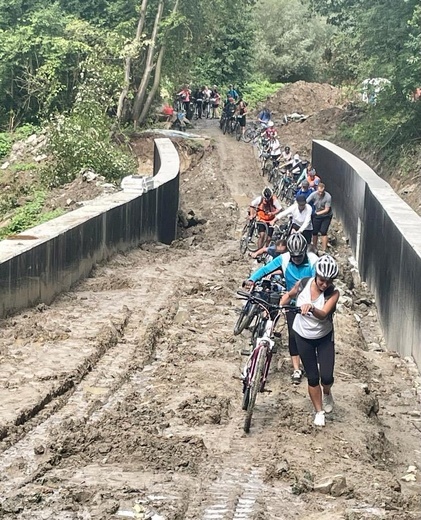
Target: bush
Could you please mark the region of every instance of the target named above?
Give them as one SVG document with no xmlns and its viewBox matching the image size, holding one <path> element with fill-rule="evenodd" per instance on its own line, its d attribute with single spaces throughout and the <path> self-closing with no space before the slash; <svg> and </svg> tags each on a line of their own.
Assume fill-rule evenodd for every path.
<svg viewBox="0 0 421 520">
<path fill-rule="evenodd" d="M 283 87 L 283 83 L 271 83 L 267 80 L 262 79 L 252 82 L 246 84 L 243 90 L 244 99 L 246 100 L 250 108 L 256 107 L 258 103 L 265 101 L 267 98 Z"/>
<path fill-rule="evenodd" d="M 10 153 L 12 145 L 12 141 L 9 133 L 0 133 L 0 158 L 7 156 Z"/>
<path fill-rule="evenodd" d="M 18 233 L 54 218 L 64 213 L 64 210 L 60 208 L 49 212 L 41 213 L 44 203 L 46 197 L 46 193 L 42 191 L 34 192 L 32 200 L 23 206 L 18 208 L 8 225 L 0 230 L 0 240 L 10 235 Z"/>
<path fill-rule="evenodd" d="M 109 181 L 115 181 L 136 171 L 136 166 L 134 158 L 113 143 L 111 137 L 110 121 L 103 108 L 108 106 L 101 87 L 97 87 L 97 82 L 93 80 L 82 85 L 75 102 L 73 110 L 70 114 L 57 116 L 51 121 L 48 132 L 48 146 L 49 152 L 54 158 L 54 164 L 42 173 L 42 177 L 49 185 L 57 186 L 71 181 L 77 176 L 81 169 L 89 168 L 102 175 Z"/>
</svg>

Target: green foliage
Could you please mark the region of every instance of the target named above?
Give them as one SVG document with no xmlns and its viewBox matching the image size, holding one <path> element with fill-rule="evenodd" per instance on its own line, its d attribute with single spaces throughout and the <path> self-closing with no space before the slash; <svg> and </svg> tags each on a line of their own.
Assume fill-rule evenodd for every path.
<svg viewBox="0 0 421 520">
<path fill-rule="evenodd" d="M 12 143 L 11 137 L 9 133 L 0 133 L 0 158 L 7 156 L 10 152 L 11 151 Z"/>
<path fill-rule="evenodd" d="M 23 140 L 34 134 L 38 133 L 40 131 L 40 127 L 36 125 L 28 123 L 26 123 L 16 128 L 12 135 L 14 143 L 15 142 L 19 140 Z"/>
<path fill-rule="evenodd" d="M 417 122 L 421 121 L 421 102 L 412 103 L 408 100 L 403 99 L 392 89 L 387 89 L 379 94 L 376 105 L 366 105 L 361 107 L 357 120 L 351 125 L 342 125 L 341 132 L 344 138 L 351 140 L 357 144 L 358 148 L 366 152 L 374 153 L 381 160 L 393 165 L 397 164 L 403 156 L 407 155 L 416 144 L 421 144 L 421 133 Z"/>
<path fill-rule="evenodd" d="M 12 146 L 16 141 L 23 140 L 40 130 L 39 127 L 31 124 L 24 124 L 13 132 L 6 132 L 0 133 L 0 158 L 7 156 L 11 152 Z"/>
<path fill-rule="evenodd" d="M 0 230 L 0 240 L 12 234 L 19 233 L 58 216 L 64 212 L 62 209 L 57 209 L 53 211 L 42 213 L 43 208 L 46 195 L 45 191 L 37 191 L 32 195 L 32 200 L 23 206 L 17 209 L 9 224 Z"/>
<path fill-rule="evenodd" d="M 243 89 L 243 95 L 249 106 L 249 108 L 254 108 L 257 104 L 266 100 L 270 96 L 279 90 L 283 87 L 283 83 L 272 83 L 267 80 L 262 79 L 253 81 L 246 84 Z"/>
<path fill-rule="evenodd" d="M 111 139 L 110 121 L 103 109 L 108 106 L 109 101 L 98 77 L 92 70 L 79 89 L 72 112 L 67 115 L 59 115 L 52 119 L 48 134 L 49 151 L 54 158 L 54 165 L 43 172 L 43 181 L 52 186 L 60 185 L 71 181 L 77 176 L 81 169 L 89 168 L 113 181 L 135 172 L 135 161 L 128 153 L 124 153 Z"/>
<path fill-rule="evenodd" d="M 168 46 L 168 50 L 165 60 L 164 75 L 171 77 L 177 88 L 187 81 L 196 85 L 211 84 L 224 85 L 231 83 L 243 85 L 250 77 L 250 65 L 253 60 L 253 43 L 255 35 L 255 24 L 253 18 L 253 4 L 246 0 L 215 0 L 211 2 L 204 0 L 193 1 L 187 0 L 180 4 L 180 13 L 183 18 L 183 23 L 179 23 L 172 36 L 172 44 Z"/>
<path fill-rule="evenodd" d="M 13 172 L 21 172 L 37 170 L 40 166 L 36 163 L 30 162 L 26 163 L 13 163 L 9 166 L 9 170 Z"/>
<path fill-rule="evenodd" d="M 309 3 L 305 0 L 261 0 L 256 6 L 256 18 L 258 26 L 258 31 L 254 48 L 257 72 L 268 78 L 272 82 L 289 82 L 299 80 L 314 81 L 324 79 L 326 71 L 325 49 L 333 30 L 327 26 L 324 20 L 318 15 L 311 16 Z"/>
<path fill-rule="evenodd" d="M 391 87 L 385 90 L 378 96 L 376 105 L 363 108 L 356 123 L 350 128 L 344 129 L 345 134 L 361 147 L 377 154 L 379 158 L 393 164 L 400 160 L 400 156 L 408 153 L 415 146 L 420 144 L 421 136 L 421 101 L 411 102 L 411 96 L 415 88 L 421 86 L 421 7 L 418 0 L 311 0 L 313 8 L 328 19 L 337 29 L 330 43 L 330 56 L 331 72 L 336 81 L 352 81 L 359 83 L 366 78 L 382 77 L 391 81 Z"/>
</svg>

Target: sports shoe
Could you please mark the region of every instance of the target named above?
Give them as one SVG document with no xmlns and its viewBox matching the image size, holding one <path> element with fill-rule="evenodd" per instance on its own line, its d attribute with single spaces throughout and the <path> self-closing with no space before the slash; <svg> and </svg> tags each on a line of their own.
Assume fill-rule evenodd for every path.
<svg viewBox="0 0 421 520">
<path fill-rule="evenodd" d="M 317 426 L 325 426 L 325 412 L 323 411 L 318 411 L 320 412 L 316 412 L 314 419 L 314 425 Z"/>
<path fill-rule="evenodd" d="M 323 406 L 324 412 L 328 414 L 332 412 L 333 411 L 334 403 L 333 397 L 331 393 L 327 394 L 324 394 L 323 397 Z"/>
<path fill-rule="evenodd" d="M 293 385 L 294 384 L 300 384 L 302 380 L 302 371 L 298 369 L 296 371 L 295 369 L 291 377 Z"/>
</svg>

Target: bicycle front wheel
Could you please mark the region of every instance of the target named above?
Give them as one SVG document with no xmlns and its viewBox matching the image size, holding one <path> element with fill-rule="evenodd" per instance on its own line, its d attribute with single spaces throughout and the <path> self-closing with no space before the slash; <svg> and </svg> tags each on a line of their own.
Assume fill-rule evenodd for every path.
<svg viewBox="0 0 421 520">
<path fill-rule="evenodd" d="M 249 321 L 248 317 L 250 304 L 248 301 L 243 307 L 240 312 L 240 314 L 234 327 L 234 335 L 239 335 L 246 327 L 246 326 Z"/>
<path fill-rule="evenodd" d="M 222 131 L 224 135 L 226 134 L 228 129 L 229 129 L 229 120 L 227 119 L 225 119 L 222 127 Z"/>
<path fill-rule="evenodd" d="M 242 128 L 240 124 L 238 123 L 237 123 L 235 131 L 235 136 L 237 141 L 240 141 L 242 136 Z"/>
<path fill-rule="evenodd" d="M 265 354 L 266 350 L 263 348 L 261 348 L 258 354 L 258 359 L 256 363 L 249 394 L 249 400 L 247 408 L 246 415 L 244 423 L 244 429 L 245 433 L 249 433 L 251 424 L 252 417 L 256 400 L 257 394 L 259 390 L 263 374 L 265 361 Z"/>
<path fill-rule="evenodd" d="M 254 129 L 250 127 L 246 129 L 243 137 L 243 141 L 247 143 L 251 142 L 255 137 L 256 134 Z"/>
<path fill-rule="evenodd" d="M 258 250 L 258 244 L 259 234 L 257 226 L 255 224 L 248 238 L 247 243 L 247 248 L 250 252 L 254 252 Z"/>
</svg>

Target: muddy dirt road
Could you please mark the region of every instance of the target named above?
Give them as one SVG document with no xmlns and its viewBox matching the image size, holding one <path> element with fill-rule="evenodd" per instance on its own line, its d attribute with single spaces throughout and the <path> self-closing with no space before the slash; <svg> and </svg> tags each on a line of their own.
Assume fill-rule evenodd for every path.
<svg viewBox="0 0 421 520">
<path fill-rule="evenodd" d="M 2 322 L 0 332 L 0 519 L 107 519 L 128 518 L 164 520 L 260 520 L 419 519 L 421 421 L 417 396 L 419 380 L 413 364 L 383 350 L 376 326 L 375 307 L 363 287 L 350 288 L 349 275 L 339 282 L 343 292 L 342 306 L 335 319 L 337 335 L 336 408 L 323 430 L 314 427 L 305 381 L 298 387 L 291 385 L 288 353 L 285 345 L 276 356 L 267 393 L 259 395 L 249 436 L 242 432 L 241 383 L 238 379 L 244 360 L 238 353 L 248 342 L 247 332 L 236 338 L 231 333 L 240 305 L 234 293 L 251 268 L 251 262 L 238 254 L 238 237 L 249 199 L 261 191 L 264 182 L 258 175 L 252 148 L 220 133 L 215 121 L 203 122 L 198 129 L 214 139 L 214 147 L 194 169 L 181 174 L 182 206 L 207 222 L 188 229 L 174 245 L 147 244 L 98 268 L 73 291 L 63 295 L 50 307 L 42 305 Z M 345 266 L 348 252 L 339 231 L 334 252 Z M 369 346 L 363 339 L 362 325 L 373 335 Z M 359 327 L 354 314 L 362 319 Z"/>
</svg>

